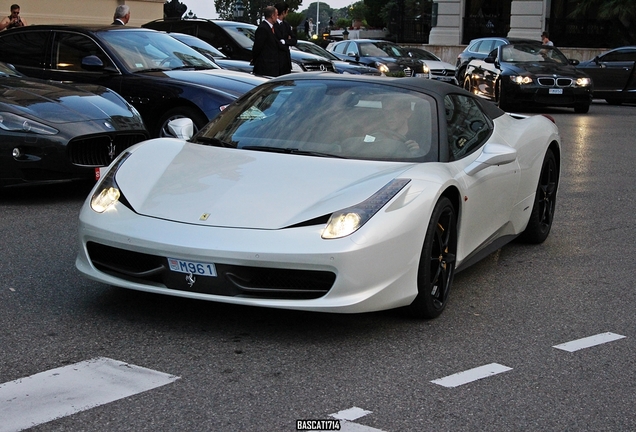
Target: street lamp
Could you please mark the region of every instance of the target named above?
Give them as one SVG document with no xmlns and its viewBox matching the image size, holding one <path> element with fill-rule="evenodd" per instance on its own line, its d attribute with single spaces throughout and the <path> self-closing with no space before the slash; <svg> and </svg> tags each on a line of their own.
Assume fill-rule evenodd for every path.
<svg viewBox="0 0 636 432">
<path fill-rule="evenodd" d="M 233 13 L 234 19 L 237 21 L 242 21 L 243 15 L 244 17 L 245 7 L 242 0 L 236 0 L 236 1 Z"/>
</svg>

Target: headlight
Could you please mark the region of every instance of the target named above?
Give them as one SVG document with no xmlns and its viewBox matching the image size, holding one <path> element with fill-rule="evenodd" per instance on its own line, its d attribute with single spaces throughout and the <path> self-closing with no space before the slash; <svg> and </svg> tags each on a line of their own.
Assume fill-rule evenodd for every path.
<svg viewBox="0 0 636 432">
<path fill-rule="evenodd" d="M 294 72 L 303 72 L 303 68 L 297 63 L 293 61 L 291 63 L 293 73 Z"/>
<path fill-rule="evenodd" d="M 379 62 L 375 62 L 375 66 L 381 73 L 385 74 L 389 72 L 389 69 L 387 65 L 383 63 Z"/>
<path fill-rule="evenodd" d="M 98 213 L 102 213 L 119 201 L 121 194 L 119 187 L 115 180 L 116 173 L 123 163 L 131 154 L 130 152 L 126 151 L 120 155 L 118 159 L 114 161 L 112 167 L 105 176 L 101 179 L 96 188 L 94 193 L 91 198 L 90 204 L 92 209 Z"/>
<path fill-rule="evenodd" d="M 430 69 L 426 63 L 422 61 L 423 67 L 423 73 L 428 74 L 430 71 Z"/>
<path fill-rule="evenodd" d="M 576 86 L 580 86 L 582 87 L 586 86 L 590 86 L 592 83 L 591 79 L 586 77 L 576 78 Z"/>
<path fill-rule="evenodd" d="M 532 78 L 528 76 L 510 76 L 511 81 L 516 84 L 520 85 L 529 84 L 533 82 Z"/>
<path fill-rule="evenodd" d="M 8 112 L 0 112 L 0 128 L 8 131 L 23 132 L 46 135 L 54 135 L 58 133 L 58 130 L 36 121 L 29 119 L 25 117 Z"/>
<path fill-rule="evenodd" d="M 353 233 L 363 226 L 368 220 L 384 206 L 401 190 L 410 182 L 410 179 L 394 179 L 369 198 L 359 204 L 333 213 L 330 218 L 321 236 L 324 239 L 335 239 L 344 237 Z"/>
</svg>

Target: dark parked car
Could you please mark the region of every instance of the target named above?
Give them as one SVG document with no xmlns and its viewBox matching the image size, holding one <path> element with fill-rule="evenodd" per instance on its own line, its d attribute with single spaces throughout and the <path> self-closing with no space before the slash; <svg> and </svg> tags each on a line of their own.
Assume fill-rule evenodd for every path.
<svg viewBox="0 0 636 432">
<path fill-rule="evenodd" d="M 406 49 L 394 43 L 382 40 L 359 39 L 357 40 L 345 40 L 331 43 L 327 46 L 327 50 L 331 52 L 337 57 L 342 60 L 349 60 L 353 59 L 357 62 L 379 69 L 381 73 L 397 76 L 402 74 L 408 77 L 412 76 L 417 77 L 429 77 L 428 71 L 425 72 L 423 64 L 419 61 L 410 57 Z"/>
<path fill-rule="evenodd" d="M 189 46 L 210 59 L 222 69 L 232 70 L 249 73 L 253 73 L 253 65 L 251 65 L 249 61 L 241 60 L 231 60 L 216 48 L 196 36 L 180 33 L 168 33 L 173 37 Z"/>
<path fill-rule="evenodd" d="M 608 51 L 590 60 L 581 63 L 576 67 L 588 74 L 592 78 L 594 86 L 594 98 L 604 98 L 609 104 L 620 104 L 624 102 L 636 103 L 636 46 L 625 46 Z"/>
<path fill-rule="evenodd" d="M 252 24 L 230 21 L 197 18 L 195 19 L 161 19 L 146 23 L 142 27 L 169 32 L 183 33 L 195 36 L 215 47 L 230 59 L 252 61 L 252 48 L 254 41 L 254 37 L 257 26 Z M 291 50 L 292 72 L 323 71 L 334 72 L 334 67 L 332 63 L 324 58 L 298 51 Z"/>
<path fill-rule="evenodd" d="M 92 26 L 33 25 L 14 29 L 0 33 L 0 60 L 13 64 L 19 71 L 28 76 L 66 82 L 99 84 L 109 88 L 120 94 L 140 112 L 151 136 L 168 136 L 167 124 L 172 118 L 186 117 L 192 119 L 196 129 L 200 128 L 219 113 L 222 108 L 266 79 L 243 73 L 219 69 L 210 60 L 193 49 L 162 32 L 146 29 L 117 26 L 98 27 Z"/>
<path fill-rule="evenodd" d="M 352 74 L 375 75 L 382 75 L 377 68 L 368 66 L 361 63 L 355 62 L 352 58 L 345 61 L 341 60 L 332 53 L 326 50 L 320 46 L 310 41 L 299 40 L 296 46 L 292 47 L 292 50 L 296 50 L 316 55 L 324 58 L 332 62 L 337 73 Z"/>
<path fill-rule="evenodd" d="M 119 95 L 104 87 L 92 85 L 87 85 L 80 88 L 25 77 L 4 63 L 0 63 L 0 186 L 9 186 L 35 184 L 95 178 L 95 169 L 109 165 L 118 154 L 129 147 L 149 137 L 139 113 Z"/>
<path fill-rule="evenodd" d="M 467 65 L 463 88 L 475 94 L 497 102 L 501 109 L 508 110 L 515 106 L 529 106 L 533 105 L 573 107 L 576 113 L 584 113 L 588 112 L 592 97 L 592 81 L 589 76 L 574 67 L 579 62 L 575 60 L 568 60 L 557 48 L 529 43 L 516 43 L 501 46 L 493 51 L 483 60 L 473 60 Z"/>
<path fill-rule="evenodd" d="M 541 41 L 537 40 L 499 37 L 485 37 L 485 38 L 472 39 L 465 49 L 458 55 L 455 70 L 455 75 L 460 85 L 463 83 L 466 69 L 466 67 L 471 60 L 478 59 L 483 59 L 487 57 L 489 53 L 500 46 L 513 43 L 528 43 L 542 45 Z"/>
</svg>

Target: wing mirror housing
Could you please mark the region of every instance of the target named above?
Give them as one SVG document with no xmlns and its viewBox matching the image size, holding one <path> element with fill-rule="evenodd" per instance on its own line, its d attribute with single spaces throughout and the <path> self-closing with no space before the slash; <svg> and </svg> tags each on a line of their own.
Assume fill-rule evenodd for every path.
<svg viewBox="0 0 636 432">
<path fill-rule="evenodd" d="M 496 60 L 496 56 L 492 56 L 490 55 L 485 58 L 484 57 L 484 62 L 487 63 L 491 64 L 495 64 L 497 59 Z"/>
<path fill-rule="evenodd" d="M 168 124 L 168 128 L 173 136 L 179 139 L 185 140 L 189 140 L 193 136 L 194 128 L 193 121 L 189 118 L 176 118 L 178 119 L 171 120 Z"/>
<path fill-rule="evenodd" d="M 473 175 L 489 167 L 511 163 L 515 161 L 517 157 L 517 150 L 507 145 L 492 143 L 489 144 L 485 145 L 480 155 L 468 166 L 464 170 L 467 175 Z"/>
<path fill-rule="evenodd" d="M 577 59 L 569 59 L 569 64 L 575 66 L 580 64 L 580 61 Z"/>
<path fill-rule="evenodd" d="M 82 58 L 81 63 L 82 68 L 88 71 L 101 71 L 105 68 L 103 63 L 101 59 L 94 55 L 90 55 Z"/>
</svg>

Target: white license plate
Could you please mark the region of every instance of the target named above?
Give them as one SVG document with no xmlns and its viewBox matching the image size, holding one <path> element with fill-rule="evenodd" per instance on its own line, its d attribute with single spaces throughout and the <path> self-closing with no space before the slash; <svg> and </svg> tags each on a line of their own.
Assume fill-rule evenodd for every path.
<svg viewBox="0 0 636 432">
<path fill-rule="evenodd" d="M 559 88 L 550 88 L 549 90 L 549 94 L 563 94 L 563 89 Z"/>
<path fill-rule="evenodd" d="M 171 272 L 172 271 L 189 274 L 217 277 L 215 265 L 211 263 L 207 263 L 195 262 L 183 260 L 172 258 L 167 258 Z"/>
</svg>

